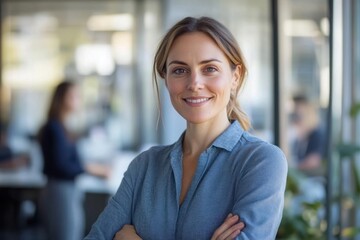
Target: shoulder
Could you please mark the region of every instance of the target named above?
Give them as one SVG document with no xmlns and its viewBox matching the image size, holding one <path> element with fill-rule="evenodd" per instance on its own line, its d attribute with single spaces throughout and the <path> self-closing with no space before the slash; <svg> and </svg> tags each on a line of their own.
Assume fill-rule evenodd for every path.
<svg viewBox="0 0 360 240">
<path fill-rule="evenodd" d="M 133 184 L 139 183 L 141 185 L 145 180 L 149 183 L 156 179 L 160 175 L 165 172 L 165 169 L 169 168 L 170 164 L 169 155 L 171 151 L 172 147 L 170 146 L 154 146 L 149 149 L 144 151 L 139 154 L 132 160 L 128 166 L 126 171 L 124 174 L 124 179 L 127 181 L 133 181 Z"/>
<path fill-rule="evenodd" d="M 325 137 L 325 130 L 323 128 L 317 127 L 319 128 L 315 128 L 310 134 L 309 137 L 317 140 L 321 139 Z"/>
<path fill-rule="evenodd" d="M 45 131 L 51 131 L 49 132 L 56 131 L 61 131 L 63 127 L 62 126 L 61 122 L 57 120 L 51 119 L 47 121 L 44 125 L 42 129 Z"/>
<path fill-rule="evenodd" d="M 139 169 L 144 167 L 148 168 L 150 166 L 148 165 L 153 165 L 158 166 L 167 162 L 168 162 L 169 156 L 174 146 L 174 144 L 170 145 L 162 146 L 154 146 L 138 154 L 130 164 L 129 168 Z"/>
<path fill-rule="evenodd" d="M 250 132 L 244 132 L 241 139 L 240 140 L 240 146 L 243 148 L 250 149 L 253 153 L 262 154 L 279 155 L 283 157 L 285 157 L 283 151 L 278 147 L 249 133 Z"/>
<path fill-rule="evenodd" d="M 45 139 L 43 138 L 47 139 L 52 136 L 61 134 L 62 132 L 61 122 L 54 120 L 47 120 L 42 126 L 39 131 L 38 136 L 39 140 L 42 141 Z"/>
<path fill-rule="evenodd" d="M 240 185 L 247 181 L 246 186 L 250 185 L 260 189 L 266 188 L 268 192 L 275 192 L 280 190 L 282 191 L 285 187 L 288 169 L 288 164 L 285 156 L 282 150 L 278 147 L 270 143 L 260 139 L 247 133 L 242 136 L 235 150 L 237 151 L 233 153 L 235 179 Z"/>
<path fill-rule="evenodd" d="M 146 150 L 140 153 L 137 158 L 144 159 L 152 159 L 156 160 L 158 156 L 164 156 L 169 154 L 172 150 L 174 146 L 174 144 L 170 145 L 165 145 L 153 146 Z"/>
<path fill-rule="evenodd" d="M 263 166 L 267 168 L 287 169 L 287 161 L 285 155 L 282 150 L 278 147 L 251 134 L 247 132 L 244 132 L 236 148 L 234 149 L 240 160 L 244 162 L 248 167 L 255 166 Z"/>
</svg>

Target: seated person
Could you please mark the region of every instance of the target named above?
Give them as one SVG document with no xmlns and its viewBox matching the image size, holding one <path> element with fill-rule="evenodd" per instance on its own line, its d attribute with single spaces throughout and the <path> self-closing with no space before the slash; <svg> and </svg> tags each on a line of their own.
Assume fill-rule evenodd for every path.
<svg viewBox="0 0 360 240">
<path fill-rule="evenodd" d="M 321 165 L 322 159 L 324 155 L 325 141 L 325 134 L 323 129 L 320 124 L 318 113 L 316 108 L 313 104 L 309 102 L 306 97 L 302 96 L 297 96 L 293 98 L 294 102 L 294 111 L 292 115 L 292 122 L 295 128 L 296 136 L 292 146 L 292 151 L 295 158 L 296 165 L 297 169 L 309 174 L 315 174 L 321 172 Z"/>
</svg>

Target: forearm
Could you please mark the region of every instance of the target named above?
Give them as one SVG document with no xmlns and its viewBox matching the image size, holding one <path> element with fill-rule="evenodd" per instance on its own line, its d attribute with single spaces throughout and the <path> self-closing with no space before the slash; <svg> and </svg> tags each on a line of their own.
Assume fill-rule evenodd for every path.
<svg viewBox="0 0 360 240">
<path fill-rule="evenodd" d="M 117 232 L 126 224 L 131 224 L 131 220 L 132 212 L 131 214 L 132 198 L 133 195 L 132 188 L 133 190 L 131 177 L 128 171 L 124 175 L 124 177 L 115 195 L 111 197 L 107 205 L 96 221 L 93 225 L 90 232 L 85 239 L 88 240 L 112 240 Z"/>
<path fill-rule="evenodd" d="M 103 164 L 102 164 L 88 163 L 90 164 L 86 164 L 85 167 L 84 166 L 86 172 L 92 175 L 105 178 L 109 177 L 111 172 L 109 167 Z"/>
<path fill-rule="evenodd" d="M 307 157 L 298 165 L 298 169 L 303 170 L 313 170 L 319 168 L 321 165 L 321 156 L 319 154 L 315 153 L 311 154 Z"/>
<path fill-rule="evenodd" d="M 112 197 L 104 210 L 100 215 L 94 224 L 93 224 L 89 233 L 85 238 L 85 240 L 112 240 L 117 232 L 126 224 L 130 224 L 130 219 L 122 212 L 122 208 Z"/>
</svg>

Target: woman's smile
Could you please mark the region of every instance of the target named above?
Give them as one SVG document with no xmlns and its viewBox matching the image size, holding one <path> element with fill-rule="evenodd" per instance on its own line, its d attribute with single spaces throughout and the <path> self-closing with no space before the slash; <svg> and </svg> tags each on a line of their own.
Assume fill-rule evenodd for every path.
<svg viewBox="0 0 360 240">
<path fill-rule="evenodd" d="M 188 98 L 184 98 L 184 101 L 190 106 L 194 107 L 198 107 L 203 105 L 210 101 L 212 99 L 209 97 L 190 97 Z"/>
</svg>

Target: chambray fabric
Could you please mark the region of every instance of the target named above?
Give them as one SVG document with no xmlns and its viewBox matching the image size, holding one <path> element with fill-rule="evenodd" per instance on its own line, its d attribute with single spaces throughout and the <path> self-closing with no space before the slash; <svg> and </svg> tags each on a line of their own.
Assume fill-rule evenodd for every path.
<svg viewBox="0 0 360 240">
<path fill-rule="evenodd" d="M 287 171 L 287 162 L 284 155 L 280 149 L 273 145 L 258 139 L 242 129 L 239 123 L 235 121 L 200 155 L 196 171 L 185 199 L 179 207 L 182 172 L 182 145 L 183 135 L 174 145 L 154 147 L 142 153 L 133 160 L 127 170 L 116 194 L 110 199 L 108 204 L 93 226 L 85 240 L 112 240 L 116 232 L 126 224 L 133 224 L 139 236 L 146 240 L 193 240 L 210 239 L 215 230 L 220 226 L 229 213 L 238 214 L 246 226 L 236 239 L 266 240 L 275 238 L 282 215 Z"/>
</svg>

